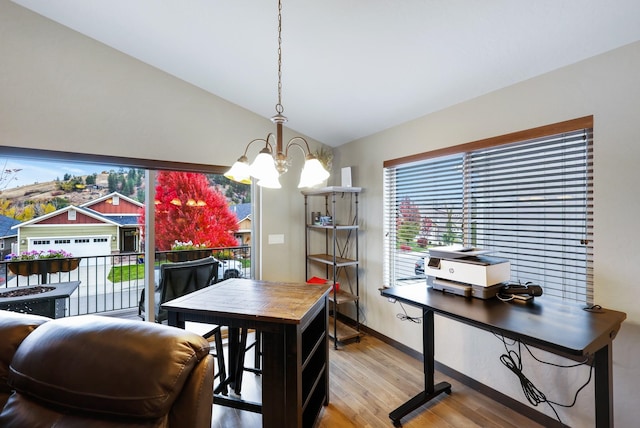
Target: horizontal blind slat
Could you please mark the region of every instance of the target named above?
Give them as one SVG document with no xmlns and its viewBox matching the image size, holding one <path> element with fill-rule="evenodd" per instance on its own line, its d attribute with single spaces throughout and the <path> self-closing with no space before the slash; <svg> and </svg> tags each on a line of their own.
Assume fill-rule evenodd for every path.
<svg viewBox="0 0 640 428">
<path fill-rule="evenodd" d="M 513 280 L 540 282 L 547 294 L 583 301 L 593 297 L 593 229 L 593 168 L 592 129 L 585 129 L 523 141 L 519 141 L 439 158 L 435 157 L 406 164 L 396 164 L 385 169 L 385 275 L 391 285 L 412 275 L 416 261 L 427 254 L 429 246 L 457 242 L 494 250 L 511 261 Z"/>
</svg>

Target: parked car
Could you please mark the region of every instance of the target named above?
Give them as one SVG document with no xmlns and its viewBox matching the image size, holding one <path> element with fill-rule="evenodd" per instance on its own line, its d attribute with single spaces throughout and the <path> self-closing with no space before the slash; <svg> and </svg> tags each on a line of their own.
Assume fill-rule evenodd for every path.
<svg viewBox="0 0 640 428">
<path fill-rule="evenodd" d="M 241 262 L 237 260 L 229 260 L 225 259 L 223 260 L 219 260 L 218 275 L 219 280 L 223 280 L 231 278 L 242 278 L 244 275 L 244 270 Z"/>
<path fill-rule="evenodd" d="M 415 262 L 415 269 L 414 267 L 415 275 L 424 275 L 425 272 L 424 267 L 424 259 L 425 258 L 421 257 Z"/>
</svg>

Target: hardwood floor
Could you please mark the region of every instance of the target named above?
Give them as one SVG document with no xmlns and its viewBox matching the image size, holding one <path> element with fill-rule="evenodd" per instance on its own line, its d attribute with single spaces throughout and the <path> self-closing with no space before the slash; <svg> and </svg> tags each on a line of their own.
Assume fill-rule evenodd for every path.
<svg viewBox="0 0 640 428">
<path fill-rule="evenodd" d="M 370 335 L 364 335 L 359 343 L 355 342 L 342 346 L 337 351 L 330 345 L 330 403 L 321 412 L 316 428 L 363 428 L 394 427 L 387 414 L 422 390 L 423 386 L 422 363 L 414 358 Z M 539 428 L 543 426 L 455 380 L 437 371 L 435 375 L 436 382 L 447 381 L 452 385 L 452 395 L 443 395 L 403 418 L 402 423 L 404 428 L 421 428 L 427 426 L 446 428 L 477 427 L 514 428 Z M 261 426 L 261 415 L 213 404 L 212 428 L 255 428 Z M 261 386 L 260 377 L 245 371 L 241 396 L 247 400 L 261 401 Z M 135 311 L 125 311 L 111 315 L 123 318 L 139 319 Z M 247 363 L 253 361 L 253 354 L 247 354 Z"/>
<path fill-rule="evenodd" d="M 317 427 L 322 428 L 350 427 L 361 428 L 393 427 L 388 413 L 418 393 L 423 387 L 422 363 L 374 337 L 365 335 L 359 343 L 354 342 L 335 350 L 330 345 L 330 404 L 322 410 Z M 446 380 L 452 384 L 452 395 L 443 395 L 431 403 L 420 408 L 402 419 L 403 428 L 415 428 L 428 426 L 439 427 L 509 427 L 518 428 L 542 426 L 437 371 L 436 382 Z M 213 405 L 212 428 L 252 428 L 261 426 L 261 415 Z M 260 401 L 260 376 L 245 371 L 242 394 L 243 398 Z M 252 361 L 252 355 L 246 359 Z"/>
</svg>

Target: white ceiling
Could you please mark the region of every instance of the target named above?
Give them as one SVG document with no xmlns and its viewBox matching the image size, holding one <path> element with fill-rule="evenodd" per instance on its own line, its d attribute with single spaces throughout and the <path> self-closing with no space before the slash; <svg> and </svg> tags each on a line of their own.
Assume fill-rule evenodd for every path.
<svg viewBox="0 0 640 428">
<path fill-rule="evenodd" d="M 640 39 L 640 1 L 635 0 L 300 0 L 284 0 L 282 24 L 283 64 L 283 103 L 290 128 L 331 146 L 336 146 L 532 77 L 579 61 Z M 140 60 L 267 118 L 274 114 L 277 95 L 277 0 L 12 0 L 23 6 Z"/>
</svg>

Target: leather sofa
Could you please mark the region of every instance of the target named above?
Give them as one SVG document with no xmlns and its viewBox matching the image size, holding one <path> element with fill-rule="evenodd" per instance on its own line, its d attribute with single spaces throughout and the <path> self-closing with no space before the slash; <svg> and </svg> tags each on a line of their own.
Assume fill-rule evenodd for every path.
<svg viewBox="0 0 640 428">
<path fill-rule="evenodd" d="M 0 311 L 0 427 L 7 428 L 41 427 L 74 428 L 190 427 L 199 428 L 210 428 L 213 396 L 213 358 L 209 353 L 209 343 L 201 336 L 165 325 L 103 316 L 87 315 L 52 320 L 43 317 Z"/>
</svg>

